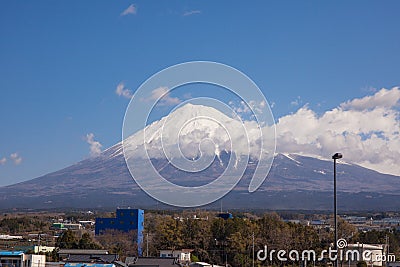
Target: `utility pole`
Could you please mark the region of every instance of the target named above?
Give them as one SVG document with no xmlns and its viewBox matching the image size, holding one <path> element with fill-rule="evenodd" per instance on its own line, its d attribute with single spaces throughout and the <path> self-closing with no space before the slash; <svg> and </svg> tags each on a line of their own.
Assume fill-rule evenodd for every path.
<svg viewBox="0 0 400 267">
<path fill-rule="evenodd" d="M 252 234 L 252 256 L 253 260 L 252 265 L 254 267 L 255 261 L 255 240 L 254 231 Z"/>
<path fill-rule="evenodd" d="M 385 252 L 386 256 L 386 267 L 390 266 L 389 265 L 389 236 L 387 235 L 385 236 L 386 246 L 386 254 Z"/>
<path fill-rule="evenodd" d="M 338 238 L 337 223 L 337 196 L 336 177 L 336 169 L 337 159 L 339 159 L 343 157 L 342 154 L 338 153 L 335 153 L 332 157 L 332 158 L 334 161 L 334 230 L 335 228 L 334 237 L 334 249 L 338 254 L 338 249 L 337 242 Z M 338 267 L 338 258 L 336 257 L 335 263 L 335 267 Z"/>
<path fill-rule="evenodd" d="M 150 234 L 146 233 L 146 254 L 148 258 L 149 256 L 149 243 L 148 245 L 149 242 L 148 237 L 149 239 L 149 235 Z"/>
</svg>

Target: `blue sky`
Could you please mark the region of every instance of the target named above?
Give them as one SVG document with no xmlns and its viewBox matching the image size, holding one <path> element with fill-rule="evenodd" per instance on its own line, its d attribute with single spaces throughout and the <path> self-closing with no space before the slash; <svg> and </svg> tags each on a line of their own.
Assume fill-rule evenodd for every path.
<svg viewBox="0 0 400 267">
<path fill-rule="evenodd" d="M 276 119 L 295 113 L 305 104 L 317 114 L 322 114 L 349 100 L 372 95 L 382 88 L 389 89 L 399 85 L 400 61 L 400 28 L 398 17 L 400 1 L 257 1 L 247 2 L 213 1 L 15 1 L 0 1 L 0 164 L 0 185 L 6 185 L 36 177 L 72 164 L 91 156 L 85 136 L 91 132 L 104 149 L 120 141 L 123 116 L 129 100 L 115 93 L 117 85 L 122 83 L 133 92 L 150 76 L 166 67 L 187 61 L 206 60 L 224 63 L 241 70 L 257 83 L 270 103 L 274 103 L 273 112 Z"/>
</svg>

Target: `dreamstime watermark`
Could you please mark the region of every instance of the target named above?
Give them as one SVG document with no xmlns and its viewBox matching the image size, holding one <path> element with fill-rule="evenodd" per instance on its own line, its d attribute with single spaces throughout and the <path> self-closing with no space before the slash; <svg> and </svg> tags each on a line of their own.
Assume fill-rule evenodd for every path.
<svg viewBox="0 0 400 267">
<path fill-rule="evenodd" d="M 129 171 L 139 187 L 156 200 L 170 205 L 182 207 L 194 207 L 209 204 L 219 199 L 231 191 L 244 175 L 250 161 L 257 163 L 249 183 L 248 192 L 255 192 L 266 178 L 271 168 L 276 146 L 274 117 L 265 96 L 250 78 L 235 68 L 215 62 L 196 61 L 175 65 L 158 72 L 143 83 L 135 92 L 127 108 L 124 119 L 122 135 L 123 152 Z M 218 173 L 218 177 L 207 184 L 199 186 L 184 186 L 173 183 L 164 177 L 159 166 L 154 166 L 154 158 L 159 159 L 188 176 L 202 172 L 219 160 L 224 168 L 223 173 Z M 173 96 L 174 91 L 195 84 L 214 86 L 225 90 L 218 95 L 230 95 L 238 99 L 239 106 L 232 106 L 229 97 L 217 97 L 217 94 L 206 96 L 191 92 L 185 92 L 184 97 Z M 157 107 L 164 108 L 174 106 L 169 114 L 155 124 L 148 119 Z M 225 162 L 218 156 L 222 153 L 229 154 L 229 163 Z M 250 119 L 242 119 L 244 112 Z"/>
<path fill-rule="evenodd" d="M 337 242 L 337 250 L 330 247 L 318 253 L 314 249 L 300 251 L 296 250 L 282 250 L 273 249 L 269 250 L 266 244 L 263 249 L 257 252 L 257 259 L 260 261 L 272 261 L 276 260 L 284 262 L 289 261 L 328 261 L 356 261 L 354 262 L 363 261 L 372 263 L 377 262 L 395 262 L 396 258 L 394 254 L 384 254 L 382 249 L 374 248 L 376 249 L 367 249 L 362 246 L 349 248 L 345 239 L 339 239 Z"/>
</svg>

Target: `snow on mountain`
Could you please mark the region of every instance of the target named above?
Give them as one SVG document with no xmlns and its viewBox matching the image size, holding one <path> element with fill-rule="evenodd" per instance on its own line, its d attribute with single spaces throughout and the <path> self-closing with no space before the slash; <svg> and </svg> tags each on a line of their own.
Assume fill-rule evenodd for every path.
<svg viewBox="0 0 400 267">
<path fill-rule="evenodd" d="M 157 208 L 158 203 L 145 194 L 135 183 L 130 174 L 121 151 L 122 147 L 117 144 L 97 157 L 84 160 L 67 168 L 21 183 L 5 187 L 0 187 L 0 208 L 42 208 L 69 207 L 113 207 L 123 205 Z M 256 192 L 251 194 L 247 191 L 248 185 L 257 162 L 250 161 L 241 182 L 223 200 L 225 206 L 232 208 L 289 209 L 330 209 L 332 204 L 333 176 L 332 161 L 322 160 L 294 154 L 283 155 L 276 154 L 271 171 L 262 185 Z M 400 205 L 399 191 L 400 187 L 400 177 L 382 174 L 356 165 L 343 164 L 338 167 L 338 179 L 339 205 L 340 209 L 365 210 L 397 210 Z M 185 186 L 199 186 L 211 181 L 223 172 L 223 168 L 216 159 L 208 169 L 190 176 L 185 172 L 177 170 L 164 159 L 153 159 L 153 165 L 167 180 Z M 221 158 L 225 163 L 228 159 L 226 153 L 222 153 Z M 136 159 L 140 163 L 144 159 Z"/>
<path fill-rule="evenodd" d="M 170 158 L 183 157 L 194 160 L 204 155 L 209 156 L 219 156 L 221 152 L 233 153 L 237 155 L 249 155 L 253 157 L 259 158 L 260 152 L 266 153 L 273 151 L 274 144 L 265 145 L 265 140 L 263 150 L 261 147 L 261 137 L 271 133 L 266 129 L 262 129 L 256 121 L 242 121 L 237 117 L 231 117 L 211 107 L 200 105 L 186 104 L 159 120 L 152 123 L 142 130 L 130 136 L 123 141 L 125 152 L 127 158 L 162 158 L 166 157 Z M 123 152 L 118 149 L 118 153 Z"/>
<path fill-rule="evenodd" d="M 293 161 L 297 163 L 298 164 L 302 164 L 300 162 L 293 158 L 290 154 L 286 153 L 283 153 L 284 156 Z"/>
<path fill-rule="evenodd" d="M 184 158 L 194 161 L 202 157 L 217 157 L 220 161 L 220 155 L 222 152 L 237 155 L 239 160 L 242 155 L 249 155 L 251 160 L 259 160 L 261 155 L 265 154 L 268 158 L 273 155 L 269 154 L 275 151 L 275 130 L 273 127 L 263 126 L 254 121 L 242 121 L 239 117 L 232 114 L 226 114 L 210 106 L 196 105 L 188 103 L 178 108 L 165 117 L 148 125 L 143 129 L 135 133 L 128 137 L 123 141 L 106 150 L 105 153 L 112 157 L 125 154 L 127 159 L 148 158 L 164 159 L 166 158 L 171 161 L 178 158 Z M 301 155 L 330 161 L 329 153 L 324 156 L 307 153 Z M 290 158 L 290 153 L 281 150 L 280 144 L 278 144 L 278 152 Z M 354 164 L 343 160 L 339 160 L 338 164 Z"/>
</svg>

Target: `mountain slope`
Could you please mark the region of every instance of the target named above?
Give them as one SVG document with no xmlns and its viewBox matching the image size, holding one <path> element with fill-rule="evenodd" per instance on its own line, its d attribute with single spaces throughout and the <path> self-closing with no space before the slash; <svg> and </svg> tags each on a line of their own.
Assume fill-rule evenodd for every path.
<svg viewBox="0 0 400 267">
<path fill-rule="evenodd" d="M 258 190 L 250 195 L 248 187 L 258 164 L 266 164 L 258 161 L 260 154 L 259 129 L 254 122 L 247 121 L 242 124 L 238 118 L 232 118 L 210 107 L 187 104 L 158 121 L 153 122 L 144 129 L 126 138 L 123 146 L 121 142 L 106 150 L 97 157 L 84 160 L 64 169 L 24 182 L 0 188 L 0 208 L 14 208 L 95 207 L 112 207 L 126 205 L 146 208 L 158 206 L 157 202 L 145 194 L 132 179 L 124 158 L 124 149 L 128 159 L 135 162 L 135 166 L 143 167 L 148 153 L 151 157 L 151 162 L 154 167 L 165 179 L 182 186 L 198 186 L 206 184 L 220 176 L 224 171 L 230 159 L 244 162 L 246 167 L 243 177 L 232 191 L 223 198 L 224 205 L 231 208 L 296 209 L 331 209 L 333 182 L 333 165 L 331 160 L 324 160 L 293 154 L 275 154 L 271 170 L 267 178 Z M 339 161 L 338 173 L 339 206 L 343 209 L 369 209 L 391 210 L 400 208 L 400 177 L 381 173 L 352 164 Z M 178 146 L 184 157 L 194 164 L 201 155 L 210 159 L 211 164 L 202 171 L 192 172 L 176 168 L 175 160 L 183 157 L 175 150 Z M 273 153 L 266 146 L 262 151 L 266 155 Z M 249 141 L 249 151 L 246 144 L 241 144 L 242 140 Z M 238 129 L 243 126 L 246 130 L 247 134 Z M 145 170 L 142 178 L 149 179 Z M 250 159 L 243 161 L 244 155 L 248 155 Z M 205 145 L 204 140 L 213 140 Z"/>
<path fill-rule="evenodd" d="M 121 143 L 104 152 L 101 156 L 83 161 L 59 171 L 28 181 L 13 185 L 0 188 L 0 208 L 12 208 L 16 207 L 33 208 L 76 207 L 111 207 L 121 205 L 141 206 L 145 208 L 157 206 L 157 202 L 146 195 L 136 184 L 131 177 L 121 154 L 114 155 L 120 149 Z M 331 205 L 333 183 L 332 178 L 332 162 L 296 155 L 288 155 L 278 154 L 275 158 L 271 171 L 259 190 L 251 195 L 247 191 L 247 187 L 256 163 L 249 163 L 244 176 L 235 189 L 224 198 L 224 206 L 229 207 L 251 208 L 308 209 L 329 209 Z M 347 209 L 392 209 L 399 206 L 398 193 L 400 186 L 400 178 L 396 176 L 386 175 L 356 165 L 338 164 L 338 191 L 348 200 L 340 205 Z M 161 173 L 175 183 L 190 186 L 204 184 L 207 179 L 221 172 L 219 161 L 215 161 L 210 168 L 195 177 L 188 177 L 175 169 L 164 160 L 153 160 L 154 165 L 161 169 Z"/>
</svg>

